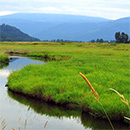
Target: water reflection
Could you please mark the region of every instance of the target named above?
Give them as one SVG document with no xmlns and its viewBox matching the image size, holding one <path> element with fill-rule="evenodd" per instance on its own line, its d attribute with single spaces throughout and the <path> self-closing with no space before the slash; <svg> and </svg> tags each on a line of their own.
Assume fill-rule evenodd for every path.
<svg viewBox="0 0 130 130">
<path fill-rule="evenodd" d="M 61 119 L 64 117 L 71 118 L 79 118 L 81 121 L 81 123 L 86 129 L 99 130 L 103 129 L 101 130 L 111 129 L 109 122 L 106 120 L 98 119 L 91 116 L 87 113 L 82 112 L 78 110 L 74 110 L 70 109 L 67 108 L 62 106 L 58 106 L 53 104 L 42 102 L 38 100 L 27 97 L 14 93 L 10 91 L 8 91 L 8 95 L 13 99 L 24 105 L 28 106 L 28 110 L 31 109 L 32 109 L 37 113 L 43 115 L 45 115 L 51 117 L 55 117 Z M 113 122 L 113 124 L 115 128 L 115 130 L 120 130 L 118 129 L 125 130 L 129 129 L 129 125 L 121 122 L 121 121 L 119 122 Z"/>
<path fill-rule="evenodd" d="M 92 128 L 92 130 L 100 130 L 103 129 L 101 130 L 111 129 L 109 122 L 106 120 L 101 119 L 99 118 L 95 118 L 91 116 L 90 116 L 86 113 L 83 112 L 81 117 L 81 121 L 84 126 L 88 128 Z M 129 128 L 129 124 L 123 123 L 123 121 L 118 121 L 120 122 L 116 121 L 112 121 L 113 127 L 114 125 L 115 130 L 129 130 L 130 126 Z"/>
<path fill-rule="evenodd" d="M 31 65 L 34 64 L 41 64 L 42 65 L 46 63 L 38 60 L 36 60 L 30 59 L 26 57 L 11 56 L 10 56 L 10 61 L 9 66 L 4 69 L 12 70 L 10 71 L 14 70 L 12 71 L 19 70 L 20 70 L 24 67 L 31 64 Z"/>
<path fill-rule="evenodd" d="M 0 70 L 0 76 L 4 77 L 8 77 L 10 73 L 10 71 L 8 70 Z"/>
<path fill-rule="evenodd" d="M 36 99 L 31 98 L 21 95 L 20 95 L 16 93 L 14 93 L 10 91 L 8 91 L 8 93 L 9 97 L 10 97 L 22 104 L 26 105 L 27 107 L 28 105 L 28 110 L 31 109 L 32 109 L 39 114 L 44 115 L 50 116 L 51 118 L 51 116 L 61 118 L 64 116 L 67 117 L 80 117 L 81 113 L 81 111 L 77 110 L 67 109 L 66 107 L 58 106 L 54 104 L 42 102 Z"/>
<path fill-rule="evenodd" d="M 0 69 L 1 69 L 9 65 L 9 63 L 4 64 L 0 63 Z"/>
</svg>

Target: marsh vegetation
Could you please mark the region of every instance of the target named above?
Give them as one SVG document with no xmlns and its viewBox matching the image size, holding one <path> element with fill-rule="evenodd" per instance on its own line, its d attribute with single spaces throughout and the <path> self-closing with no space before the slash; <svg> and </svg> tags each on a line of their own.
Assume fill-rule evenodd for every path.
<svg viewBox="0 0 130 130">
<path fill-rule="evenodd" d="M 0 68 L 2 68 L 2 66 L 8 65 L 9 61 L 9 59 L 7 55 L 8 54 L 6 54 L 2 52 L 0 52 Z"/>
<path fill-rule="evenodd" d="M 89 113 L 94 116 L 106 119 L 106 115 L 104 113 L 100 104 L 98 104 L 88 86 L 82 78 L 78 72 L 82 72 L 89 80 L 96 91 L 100 95 L 99 99 L 106 111 L 111 120 L 125 120 L 123 116 L 130 117 L 129 109 L 127 105 L 121 101 L 120 97 L 109 89 L 110 87 L 119 92 L 127 99 L 129 104 L 129 89 L 130 79 L 129 81 L 130 73 L 129 59 L 130 57 L 129 48 L 129 44 L 118 44 L 104 43 L 100 44 L 94 43 L 78 43 L 38 42 L 37 43 L 33 42 L 3 42 L 5 43 L 0 43 L 1 47 L 0 49 L 8 53 L 19 54 L 23 54 L 27 56 L 39 57 L 43 60 L 47 60 L 47 64 L 41 65 L 29 65 L 23 68 L 22 70 L 11 73 L 8 79 L 9 90 L 32 97 L 37 98 L 42 100 L 60 105 L 71 105 L 73 108 L 82 110 Z"/>
</svg>

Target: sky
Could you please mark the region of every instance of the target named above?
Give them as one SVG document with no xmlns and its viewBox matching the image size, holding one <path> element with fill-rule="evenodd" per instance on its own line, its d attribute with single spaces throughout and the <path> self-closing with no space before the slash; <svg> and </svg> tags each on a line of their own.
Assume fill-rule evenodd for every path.
<svg viewBox="0 0 130 130">
<path fill-rule="evenodd" d="M 130 17 L 130 0 L 0 0 L 0 16 L 5 15 L 16 13 L 42 13 L 61 14 L 65 14 L 82 15 L 88 16 L 101 17 L 111 19 L 118 19 L 124 17 Z"/>
</svg>

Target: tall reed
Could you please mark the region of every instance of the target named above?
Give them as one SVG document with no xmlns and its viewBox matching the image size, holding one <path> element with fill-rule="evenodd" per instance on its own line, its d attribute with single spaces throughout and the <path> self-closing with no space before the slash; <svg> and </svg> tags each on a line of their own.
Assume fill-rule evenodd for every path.
<svg viewBox="0 0 130 130">
<path fill-rule="evenodd" d="M 89 86 L 92 92 L 96 97 L 95 96 L 96 101 L 100 104 L 108 120 L 112 129 L 113 130 L 114 130 L 114 127 L 105 109 L 102 104 L 99 100 L 99 95 L 98 94 L 92 86 L 88 79 L 80 72 L 80 74 L 87 83 Z"/>
<path fill-rule="evenodd" d="M 73 126 L 74 130 L 76 130 L 75 127 L 76 126 Z"/>
<path fill-rule="evenodd" d="M 121 101 L 127 105 L 129 110 L 130 110 L 130 106 L 128 101 L 129 100 L 125 99 L 125 97 L 116 90 L 112 88 L 108 88 L 113 91 L 120 97 L 121 97 Z M 130 120 L 130 118 L 124 116 L 125 119 Z"/>
<path fill-rule="evenodd" d="M 27 122 L 27 118 L 25 121 L 25 128 L 26 130 Z"/>
<path fill-rule="evenodd" d="M 44 126 L 44 130 L 46 127 L 48 122 L 47 120 Z"/>
</svg>

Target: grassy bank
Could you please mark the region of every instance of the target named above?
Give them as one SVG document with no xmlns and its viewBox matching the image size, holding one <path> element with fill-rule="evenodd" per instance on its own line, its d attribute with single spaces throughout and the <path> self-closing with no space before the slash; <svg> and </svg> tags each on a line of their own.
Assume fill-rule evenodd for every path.
<svg viewBox="0 0 130 130">
<path fill-rule="evenodd" d="M 2 53 L 4 52 L 0 52 L 0 66 L 1 68 L 4 64 L 5 65 L 9 63 L 9 59 L 7 55 L 8 54 Z"/>
<path fill-rule="evenodd" d="M 82 72 L 89 80 L 99 95 L 99 99 L 111 119 L 121 119 L 125 116 L 130 117 L 128 108 L 126 104 L 122 102 L 119 96 L 108 88 L 113 88 L 122 94 L 123 94 L 126 99 L 129 99 L 129 91 L 130 79 L 129 81 L 130 73 L 130 69 L 129 58 L 130 60 L 129 45 L 127 44 L 109 44 L 79 43 L 1 43 L 1 49 L 14 53 L 20 53 L 33 56 L 40 57 L 44 59 L 46 55 L 50 59 L 47 64 L 43 65 L 30 65 L 26 67 L 19 71 L 13 72 L 9 77 L 8 81 L 9 89 L 13 91 L 40 98 L 46 101 L 52 101 L 58 104 L 72 103 L 75 107 L 81 108 L 85 111 L 90 111 L 95 115 L 99 117 L 106 118 L 106 117 L 101 107 L 94 98 L 94 96 L 91 91 L 89 87 L 80 75 L 79 72 Z M 52 57 L 55 58 L 55 60 L 52 60 Z"/>
</svg>

